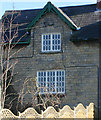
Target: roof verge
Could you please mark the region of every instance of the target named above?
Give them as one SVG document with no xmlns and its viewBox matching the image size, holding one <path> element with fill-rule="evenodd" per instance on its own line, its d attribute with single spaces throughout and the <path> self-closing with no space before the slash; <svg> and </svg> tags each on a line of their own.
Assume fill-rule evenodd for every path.
<svg viewBox="0 0 101 120">
<path fill-rule="evenodd" d="M 30 31 L 31 29 L 40 18 L 44 15 L 49 12 L 53 12 L 54 13 L 55 12 L 64 22 L 68 24 L 70 28 L 74 30 L 78 30 L 79 29 L 69 17 L 59 8 L 55 6 L 50 2 L 48 2 L 42 10 L 34 19 L 28 26 L 27 29 L 27 31 Z"/>
</svg>

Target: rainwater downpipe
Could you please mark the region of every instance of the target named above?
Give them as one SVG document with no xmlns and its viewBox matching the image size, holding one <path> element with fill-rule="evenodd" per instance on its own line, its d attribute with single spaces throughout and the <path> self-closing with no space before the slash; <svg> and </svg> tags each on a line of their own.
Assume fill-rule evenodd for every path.
<svg viewBox="0 0 101 120">
<path fill-rule="evenodd" d="M 98 69 L 97 68 L 98 74 L 98 116 L 97 114 L 98 120 L 99 120 L 99 67 L 97 67 Z"/>
</svg>

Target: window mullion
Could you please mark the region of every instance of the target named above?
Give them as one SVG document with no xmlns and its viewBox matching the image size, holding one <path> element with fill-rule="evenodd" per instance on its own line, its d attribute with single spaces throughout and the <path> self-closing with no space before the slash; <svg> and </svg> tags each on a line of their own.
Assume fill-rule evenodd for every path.
<svg viewBox="0 0 101 120">
<path fill-rule="evenodd" d="M 37 72 L 37 83 L 36 84 L 38 88 L 39 86 L 40 93 L 43 93 L 43 90 L 41 89 L 42 85 L 41 84 L 43 79 L 43 86 L 45 81 L 46 86 L 45 84 L 46 89 L 45 87 L 45 93 L 51 92 L 54 93 L 65 93 L 65 71 L 63 70 L 49 70 L 51 71 L 42 71 Z M 50 87 L 52 87 L 53 85 L 53 90 L 55 89 L 55 91 L 53 91 L 52 90 Z M 52 79 L 52 81 L 50 81 L 51 77 Z M 43 73 L 46 72 L 46 75 Z M 48 77 L 49 77 L 49 81 L 48 82 Z M 54 79 L 55 77 L 55 81 L 54 83 Z M 48 72 L 49 72 L 49 74 L 48 76 Z M 46 79 L 43 78 L 47 77 L 46 78 Z M 52 75 L 51 73 L 52 71 Z M 63 80 L 62 78 L 63 76 Z"/>
</svg>

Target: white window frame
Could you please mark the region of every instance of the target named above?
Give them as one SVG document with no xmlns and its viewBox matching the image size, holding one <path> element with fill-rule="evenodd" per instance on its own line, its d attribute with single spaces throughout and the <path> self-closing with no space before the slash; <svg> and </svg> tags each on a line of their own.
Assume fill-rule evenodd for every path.
<svg viewBox="0 0 101 120">
<path fill-rule="evenodd" d="M 56 94 L 56 93 L 60 94 L 64 94 L 65 92 L 65 70 L 49 70 L 45 71 L 38 71 L 37 74 L 37 87 L 40 89 L 38 90 L 42 89 L 40 88 L 44 89 L 44 87 L 42 88 L 41 83 L 44 84 L 46 84 L 45 89 L 45 91 L 41 92 L 43 91 L 38 92 L 41 94 L 43 94 L 47 93 L 45 94 L 49 93 Z M 53 85 L 55 82 L 55 86 L 52 88 L 56 91 L 47 91 L 48 88 L 49 90 L 53 87 L 49 87 L 47 87 L 48 83 L 47 85 L 48 82 L 48 78 L 49 79 L 51 79 L 52 80 L 53 84 L 52 82 Z M 40 78 L 39 73 L 40 72 L 40 74 L 43 72 L 43 75 L 44 73 L 45 72 L 46 73 L 45 77 L 43 76 L 45 75 L 41 76 Z M 44 79 L 45 78 L 46 80 L 47 81 L 42 83 L 41 78 Z M 61 73 L 61 75 L 57 76 L 57 72 L 59 74 L 60 71 Z M 55 77 L 55 81 L 53 81 L 53 77 L 54 77 Z M 50 75 L 52 71 L 52 76 L 50 76 Z M 55 72 L 55 76 L 53 74 L 53 72 Z M 50 80 L 49 81 L 50 81 L 49 86 L 50 86 L 51 82 Z M 41 82 L 39 82 L 39 77 L 40 79 Z M 58 76 L 58 80 L 57 82 L 57 78 Z M 60 79 L 61 77 L 61 81 L 59 81 Z M 62 89 L 61 90 L 61 91 L 58 90 Z M 62 74 L 63 71 L 63 76 Z M 60 84 L 61 82 L 61 85 L 59 85 Z M 49 77 L 48 75 L 49 73 Z M 63 87 L 62 85 L 63 83 Z M 58 85 L 57 84 L 58 82 Z"/>
<path fill-rule="evenodd" d="M 44 34 L 42 34 L 42 49 L 41 48 L 42 52 L 57 52 L 61 51 L 61 37 L 61 33 L 48 33 Z M 45 41 L 43 38 L 44 35 L 47 36 L 45 35 L 50 35 L 50 51 L 49 49 L 47 50 L 45 49 L 44 51 L 43 47 L 47 45 L 45 45 L 44 46 L 43 41 Z M 57 39 L 53 39 L 53 35 L 58 35 L 56 36 L 60 35 L 60 39 L 57 38 Z M 58 44 L 57 42 L 57 44 L 53 44 L 53 40 L 54 42 L 56 40 L 58 42 L 59 39 L 60 43 Z M 58 49 L 56 50 L 55 48 L 53 51 L 53 45 L 54 47 L 57 46 L 57 48 L 58 48 L 58 45 L 60 49 Z M 48 45 L 48 47 L 49 47 L 49 46 Z"/>
</svg>

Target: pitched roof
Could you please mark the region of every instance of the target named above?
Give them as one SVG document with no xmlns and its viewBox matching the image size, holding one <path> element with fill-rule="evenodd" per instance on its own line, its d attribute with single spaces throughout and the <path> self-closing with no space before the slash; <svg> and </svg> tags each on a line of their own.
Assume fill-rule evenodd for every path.
<svg viewBox="0 0 101 120">
<path fill-rule="evenodd" d="M 91 24 L 81 28 L 80 30 L 73 33 L 71 37 L 71 41 L 76 41 L 74 42 L 78 41 L 82 41 L 93 40 L 97 40 L 101 39 L 101 21 L 100 21 L 98 22 L 97 22 L 93 24 Z"/>
<path fill-rule="evenodd" d="M 74 30 L 78 30 L 78 28 L 70 18 L 59 8 L 55 6 L 50 2 L 48 2 L 41 12 L 38 14 L 28 27 L 27 30 L 29 31 L 30 30 L 32 26 L 34 26 L 37 21 L 45 14 L 48 12 L 52 12 L 57 14 L 62 20 L 70 26 L 70 28 L 72 28 Z"/>
<path fill-rule="evenodd" d="M 35 20 L 35 17 L 43 10 L 41 9 L 30 9 L 28 10 L 17 10 L 16 13 L 18 14 L 20 11 L 20 16 L 16 17 L 16 18 L 13 23 L 14 24 L 16 24 L 17 23 L 19 27 L 18 28 L 19 30 L 17 39 L 15 41 L 20 38 L 21 38 L 22 35 L 26 33 L 26 29 L 30 23 L 31 23 L 34 18 Z M 96 4 L 91 4 L 93 5 L 85 5 L 79 6 L 61 7 L 60 8 L 67 16 L 72 17 L 72 15 L 74 19 L 73 21 L 76 19 L 79 19 L 77 20 L 76 24 L 78 24 L 81 19 L 81 18 L 78 17 L 78 18 L 77 17 L 77 15 L 82 15 L 86 13 L 92 13 L 90 17 L 92 16 L 93 20 L 93 22 L 96 22 L 96 18 L 97 20 L 96 16 L 93 15 L 94 11 L 96 11 Z M 28 44 L 29 42 L 30 37 L 31 36 L 27 35 L 25 37 L 21 39 L 19 43 L 22 44 Z M 6 15 L 8 19 L 9 19 L 12 13 L 12 10 L 8 11 L 6 11 L 4 15 L 5 17 Z M 83 17 L 84 21 L 88 21 L 87 17 Z M 91 19 L 90 22 L 91 23 L 92 23 Z M 82 25 L 83 26 L 86 24 Z"/>
<path fill-rule="evenodd" d="M 61 10 L 69 16 L 80 15 L 81 14 L 88 13 L 96 11 L 96 4 L 90 4 L 88 5 L 72 6 L 62 7 L 60 7 Z"/>
</svg>

